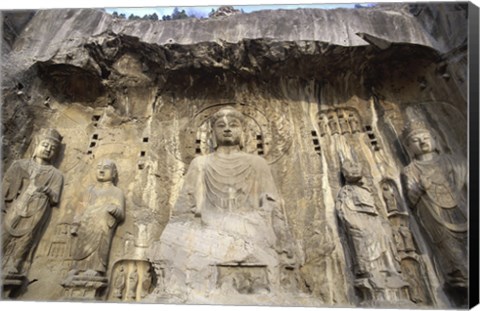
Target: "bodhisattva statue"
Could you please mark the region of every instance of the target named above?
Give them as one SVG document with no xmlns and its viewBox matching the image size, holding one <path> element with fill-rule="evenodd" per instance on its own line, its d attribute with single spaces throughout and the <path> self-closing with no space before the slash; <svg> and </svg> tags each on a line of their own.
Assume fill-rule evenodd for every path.
<svg viewBox="0 0 480 311">
<path fill-rule="evenodd" d="M 392 303 L 406 301 L 408 285 L 400 274 L 400 267 L 392 231 L 388 223 L 379 214 L 371 190 L 366 184 L 364 179 L 361 164 L 346 160 L 342 165 L 342 173 L 345 179 L 345 184 L 340 190 L 337 197 L 335 206 L 341 223 L 345 229 L 347 237 L 349 251 L 353 265 L 355 281 L 355 287 L 362 293 L 363 303 L 376 303 L 382 301 L 388 301 Z"/>
<path fill-rule="evenodd" d="M 405 167 L 402 173 L 402 178 L 408 199 L 421 225 L 425 229 L 439 269 L 442 273 L 446 284 L 454 288 L 468 288 L 467 249 L 467 221 L 465 208 L 466 174 L 465 167 L 450 155 L 440 154 L 436 147 L 434 137 L 424 124 L 420 122 L 409 123 L 404 133 L 404 143 L 411 158 L 411 163 Z"/>
<path fill-rule="evenodd" d="M 232 107 L 227 107 L 221 109 L 211 117 L 211 125 L 216 145 L 214 153 L 196 157 L 190 164 L 181 192 L 172 212 L 171 218 L 161 237 L 163 258 L 176 258 L 171 264 L 175 266 L 178 275 L 189 275 L 197 280 L 187 282 L 205 292 L 209 290 L 203 282 L 209 281 L 212 275 L 207 275 L 212 266 L 232 266 L 231 271 L 240 271 L 242 264 L 266 267 L 271 289 L 279 285 L 279 267 L 292 262 L 294 258 L 292 238 L 287 227 L 285 211 L 267 162 L 262 157 L 242 151 L 243 143 L 244 115 Z M 194 276 L 193 270 L 199 272 L 203 276 Z M 248 272 L 244 272 L 239 278 L 248 276 Z M 185 288 L 181 281 L 176 285 Z M 181 279 L 175 275 L 175 281 Z"/>
<path fill-rule="evenodd" d="M 110 160 L 102 160 L 97 163 L 96 174 L 97 183 L 88 188 L 82 202 L 84 209 L 81 214 L 77 215 L 70 233 L 74 236 L 73 253 L 73 269 L 69 275 L 79 275 L 87 277 L 92 277 L 105 276 L 107 270 L 109 254 L 112 240 L 117 226 L 125 218 L 125 201 L 123 191 L 114 185 L 117 178 L 117 169 L 115 163 Z"/>
<path fill-rule="evenodd" d="M 55 157 L 62 141 L 61 135 L 54 129 L 41 130 L 35 151 L 32 159 L 15 160 L 5 174 L 3 181 L 3 192 L 4 196 L 2 242 L 2 269 L 5 277 L 17 275 L 24 275 L 28 272 L 24 270 L 24 262 L 34 251 L 49 220 L 52 207 L 58 204 L 62 190 L 63 182 L 63 174 L 51 164 Z"/>
</svg>

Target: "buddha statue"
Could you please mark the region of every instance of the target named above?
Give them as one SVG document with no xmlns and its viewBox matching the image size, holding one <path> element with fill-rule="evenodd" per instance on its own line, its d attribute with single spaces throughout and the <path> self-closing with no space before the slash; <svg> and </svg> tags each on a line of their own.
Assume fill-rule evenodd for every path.
<svg viewBox="0 0 480 311">
<path fill-rule="evenodd" d="M 188 284 L 205 293 L 210 289 L 205 282 L 216 278 L 216 287 L 231 290 L 238 288 L 241 279 L 243 284 L 256 284 L 248 289 L 242 288 L 242 292 L 255 293 L 257 288 L 259 291 L 279 289 L 279 270 L 286 265 L 294 265 L 295 258 L 291 234 L 288 228 L 283 204 L 267 163 L 261 156 L 243 152 L 244 115 L 230 106 L 221 109 L 210 118 L 215 149 L 213 153 L 196 157 L 191 163 L 185 176 L 183 187 L 171 213 L 171 217 L 160 239 L 162 258 L 171 259 L 173 275 L 169 280 L 177 280 L 177 289 Z M 169 284 L 169 289 L 173 291 L 176 285 Z"/>
</svg>

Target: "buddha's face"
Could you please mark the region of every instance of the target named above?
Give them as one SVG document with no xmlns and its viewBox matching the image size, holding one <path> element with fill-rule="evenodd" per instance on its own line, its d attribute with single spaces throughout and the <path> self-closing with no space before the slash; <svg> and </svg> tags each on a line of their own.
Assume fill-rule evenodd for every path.
<svg viewBox="0 0 480 311">
<path fill-rule="evenodd" d="M 416 156 L 430 153 L 434 151 L 434 141 L 431 134 L 427 131 L 421 131 L 423 132 L 416 133 L 412 135 L 408 138 L 408 147 L 412 153 Z"/>
<path fill-rule="evenodd" d="M 107 162 L 101 161 L 100 161 L 97 166 L 96 173 L 96 177 L 98 181 L 103 182 L 109 182 L 113 181 L 114 177 L 114 169 L 112 164 Z"/>
<path fill-rule="evenodd" d="M 34 155 L 35 157 L 43 160 L 47 162 L 49 162 L 53 159 L 56 154 L 58 146 L 58 143 L 50 139 L 44 139 L 41 139 L 35 150 Z"/>
<path fill-rule="evenodd" d="M 342 171 L 344 176 L 347 181 L 356 181 L 361 179 L 362 177 L 362 168 L 360 164 L 349 161 L 347 161 L 343 163 L 342 167 Z"/>
<path fill-rule="evenodd" d="M 213 130 L 218 146 L 229 146 L 240 145 L 241 136 L 243 129 L 241 120 L 231 115 L 226 115 L 216 120 L 213 126 Z"/>
</svg>

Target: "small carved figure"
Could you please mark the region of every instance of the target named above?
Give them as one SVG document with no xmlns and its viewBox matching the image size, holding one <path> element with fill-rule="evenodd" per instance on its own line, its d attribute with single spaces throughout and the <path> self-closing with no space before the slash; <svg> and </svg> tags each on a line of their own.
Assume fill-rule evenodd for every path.
<svg viewBox="0 0 480 311">
<path fill-rule="evenodd" d="M 144 270 L 142 277 L 142 289 L 141 298 L 143 298 L 147 296 L 150 291 L 152 283 L 152 278 L 150 265 L 148 268 Z"/>
<path fill-rule="evenodd" d="M 121 300 L 123 298 L 123 294 L 125 289 L 126 282 L 126 278 L 124 265 L 120 265 L 119 267 L 113 283 L 113 297 L 114 297 Z"/>
<path fill-rule="evenodd" d="M 338 126 L 336 115 L 334 111 L 333 111 L 328 114 L 328 123 L 330 130 L 331 134 L 339 134 L 339 124 Z"/>
<path fill-rule="evenodd" d="M 435 138 L 422 122 L 414 121 L 408 125 L 404 132 L 404 143 L 411 157 L 411 163 L 403 169 L 402 176 L 407 196 L 419 222 L 426 231 L 436 259 L 445 279 L 445 283 L 454 288 L 468 288 L 467 251 L 467 233 L 468 225 L 465 211 L 466 171 L 463 163 L 446 154 L 440 154 L 436 146 Z"/>
<path fill-rule="evenodd" d="M 132 300 L 135 300 L 137 296 L 137 288 L 139 280 L 139 278 L 136 265 L 135 265 L 133 269 L 130 273 L 128 279 L 129 277 L 128 288 L 128 298 Z"/>
<path fill-rule="evenodd" d="M 117 225 L 124 219 L 125 211 L 123 191 L 114 185 L 117 178 L 117 169 L 115 163 L 110 160 L 102 160 L 98 162 L 96 170 L 96 178 L 98 183 L 89 187 L 87 190 L 82 203 L 85 208 L 75 219 L 71 233 L 75 238 L 73 254 L 75 275 L 79 273 L 91 276 L 104 276 L 106 272 L 111 244 Z"/>
<path fill-rule="evenodd" d="M 41 130 L 35 151 L 32 159 L 15 160 L 6 172 L 3 180 L 4 208 L 2 238 L 2 269 L 5 275 L 18 275 L 27 273 L 23 269 L 26 258 L 34 251 L 49 220 L 52 206 L 58 205 L 63 185 L 63 174 L 52 165 L 52 161 L 56 155 L 62 140 L 61 135 L 54 129 Z"/>
<path fill-rule="evenodd" d="M 346 118 L 343 110 L 339 110 L 338 113 L 338 123 L 342 134 L 350 133 L 350 130 L 349 125 Z"/>
<path fill-rule="evenodd" d="M 396 212 L 399 210 L 397 205 L 396 194 L 394 189 L 391 184 L 387 181 L 383 181 L 381 187 L 382 185 L 382 190 L 383 198 L 387 208 L 387 212 L 389 213 Z"/>
<path fill-rule="evenodd" d="M 319 117 L 319 132 L 321 137 L 325 136 L 328 132 L 327 125 L 326 117 L 324 113 L 321 113 Z"/>
<path fill-rule="evenodd" d="M 354 112 L 350 112 L 348 117 L 349 123 L 352 133 L 356 133 L 361 132 L 361 127 L 359 119 L 356 113 Z"/>
<path fill-rule="evenodd" d="M 416 251 L 416 248 L 414 242 L 413 236 L 410 230 L 406 225 L 402 223 L 399 227 L 398 230 L 399 233 L 403 242 L 403 248 L 398 250 L 407 252 Z"/>
<path fill-rule="evenodd" d="M 407 289 L 408 285 L 403 279 L 400 274 L 399 258 L 396 257 L 396 251 L 393 239 L 393 234 L 388 223 L 382 219 L 377 210 L 371 189 L 366 184 L 364 179 L 361 165 L 347 160 L 342 165 L 342 172 L 346 183 L 339 192 L 335 207 L 346 232 L 354 266 L 354 272 L 356 279 L 355 286 L 363 292 L 369 292 L 363 294 L 363 299 L 383 299 L 376 296 L 378 291 L 387 291 L 398 290 L 397 297 L 401 297 L 402 289 Z"/>
</svg>

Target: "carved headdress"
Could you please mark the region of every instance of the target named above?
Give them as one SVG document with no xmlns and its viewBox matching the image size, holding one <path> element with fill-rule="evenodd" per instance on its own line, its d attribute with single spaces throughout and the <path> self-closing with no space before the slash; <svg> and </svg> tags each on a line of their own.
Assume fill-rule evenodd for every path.
<svg viewBox="0 0 480 311">
<path fill-rule="evenodd" d="M 38 137 L 40 140 L 47 139 L 55 142 L 58 144 L 60 144 L 61 143 L 63 138 L 56 129 L 48 128 L 46 129 L 42 129 L 39 134 Z"/>
<path fill-rule="evenodd" d="M 422 121 L 418 120 L 412 120 L 414 121 L 409 121 L 406 125 L 403 130 L 402 139 L 405 145 L 408 146 L 408 140 L 411 136 L 415 134 L 429 132 L 427 133 L 433 134 L 428 128 L 426 124 Z"/>
<path fill-rule="evenodd" d="M 437 153 L 441 153 L 440 145 L 437 139 L 438 137 L 436 133 L 433 129 L 429 128 L 425 122 L 419 120 L 415 120 L 407 123 L 404 129 L 401 137 L 403 144 L 406 148 L 405 150 L 410 158 L 412 159 L 415 157 L 412 151 L 409 147 L 409 140 L 411 136 L 416 134 L 423 133 L 429 133 L 432 139 L 433 151 Z"/>
</svg>

